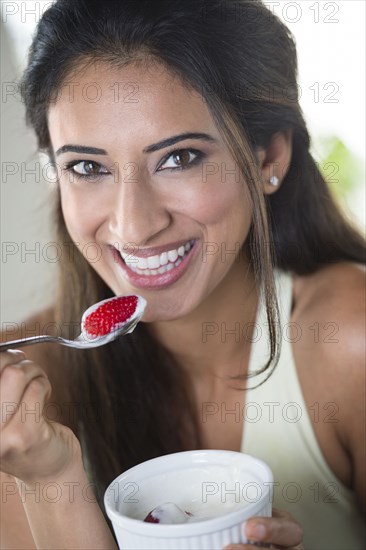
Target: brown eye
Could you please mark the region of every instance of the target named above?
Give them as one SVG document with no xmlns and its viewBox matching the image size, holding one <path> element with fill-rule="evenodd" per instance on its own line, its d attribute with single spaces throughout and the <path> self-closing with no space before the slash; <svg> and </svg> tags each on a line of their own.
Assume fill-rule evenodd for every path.
<svg viewBox="0 0 366 550">
<path fill-rule="evenodd" d="M 80 162 L 75 162 L 71 164 L 68 168 L 72 170 L 72 172 L 78 176 L 85 177 L 95 177 L 110 173 L 108 171 L 107 169 L 94 161 L 78 161 Z"/>
<path fill-rule="evenodd" d="M 84 173 L 87 175 L 98 175 L 99 173 L 100 166 L 93 162 L 85 162 L 84 165 Z"/>
<path fill-rule="evenodd" d="M 199 162 L 205 155 L 200 151 L 192 149 L 181 149 L 173 152 L 162 162 L 158 169 L 158 170 L 162 171 L 168 169 L 175 170 L 182 170 L 187 169 Z"/>
<path fill-rule="evenodd" d="M 189 151 L 187 150 L 182 150 L 173 154 L 172 157 L 173 161 L 175 162 L 177 166 L 185 167 L 190 164 L 190 160 L 191 160 Z"/>
</svg>

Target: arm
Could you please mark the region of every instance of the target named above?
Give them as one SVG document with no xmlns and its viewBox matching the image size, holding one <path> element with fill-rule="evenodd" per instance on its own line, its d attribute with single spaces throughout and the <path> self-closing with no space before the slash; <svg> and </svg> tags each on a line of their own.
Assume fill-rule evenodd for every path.
<svg viewBox="0 0 366 550">
<path fill-rule="evenodd" d="M 23 549 L 32 550 L 36 549 L 34 541 L 18 490 L 15 478 L 7 474 L 0 472 L 0 491 L 1 495 L 0 504 L 0 548 L 8 550 L 19 550 Z"/>
<path fill-rule="evenodd" d="M 38 548 L 61 548 L 66 549 L 87 548 L 116 549 L 117 547 L 101 512 L 99 508 L 93 499 L 93 492 L 82 470 L 77 480 L 71 481 L 71 475 L 57 481 L 58 489 L 55 482 L 50 482 L 27 484 L 7 474 L 0 473 L 1 494 L 0 513 L 0 548 L 8 550 L 34 550 Z M 34 502 L 39 494 L 40 502 Z M 59 498 L 59 494 L 64 497 L 63 502 Z M 56 505 L 52 499 L 57 499 Z"/>
<path fill-rule="evenodd" d="M 51 392 L 49 381 L 43 370 L 35 362 L 26 360 L 25 354 L 20 351 L 0 353 L 1 360 L 0 371 L 0 392 L 2 409 L 1 428 L 0 434 L 1 440 L 1 470 L 14 478 L 19 491 L 34 543 L 33 547 L 49 549 L 95 549 L 100 548 L 104 550 L 117 548 L 111 532 L 95 499 L 83 467 L 80 445 L 76 437 L 70 429 L 57 423 L 49 423 L 41 414 L 33 411 L 41 411 Z M 33 546 L 22 546 L 23 533 L 15 540 L 11 540 L 24 522 L 24 512 L 17 519 L 12 518 L 5 529 L 6 542 L 16 548 L 30 548 Z M 6 510 L 11 506 L 15 512 L 19 510 L 19 498 L 11 501 Z M 14 491 L 10 479 L 5 477 L 5 489 Z M 29 540 L 29 530 L 23 535 Z"/>
<path fill-rule="evenodd" d="M 117 549 L 117 546 L 97 502 L 79 456 L 73 465 L 68 468 L 63 474 L 51 479 L 25 483 L 17 479 L 17 483 L 31 531 L 37 548 L 52 549 L 97 549 L 108 550 Z M 35 502 L 34 494 L 39 495 L 39 501 Z"/>
</svg>

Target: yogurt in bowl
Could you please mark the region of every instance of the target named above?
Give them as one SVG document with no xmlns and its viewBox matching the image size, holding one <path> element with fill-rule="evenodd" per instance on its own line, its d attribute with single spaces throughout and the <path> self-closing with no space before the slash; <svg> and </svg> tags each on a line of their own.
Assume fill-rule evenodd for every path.
<svg viewBox="0 0 366 550">
<path fill-rule="evenodd" d="M 107 489 L 104 499 L 106 510 L 114 529 L 120 549 L 127 550 L 221 550 L 230 543 L 245 543 L 244 522 L 252 516 L 270 516 L 272 511 L 271 501 L 273 482 L 272 472 L 264 462 L 251 456 L 236 452 L 221 450 L 199 450 L 170 454 L 147 461 L 128 470 L 116 478 Z M 174 523 L 143 521 L 151 512 L 168 504 L 191 516 L 188 521 Z"/>
</svg>

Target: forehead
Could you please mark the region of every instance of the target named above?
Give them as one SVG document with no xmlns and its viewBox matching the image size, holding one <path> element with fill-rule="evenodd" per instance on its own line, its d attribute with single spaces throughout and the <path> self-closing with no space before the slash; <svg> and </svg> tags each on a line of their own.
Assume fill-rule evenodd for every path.
<svg viewBox="0 0 366 550">
<path fill-rule="evenodd" d="M 52 143 L 54 148 L 59 146 L 61 142 L 70 140 L 76 143 L 79 139 L 85 142 L 86 137 L 92 138 L 93 144 L 115 135 L 115 131 L 129 138 L 143 135 L 146 142 L 154 141 L 156 135 L 172 135 L 186 129 L 202 129 L 214 131 L 214 123 L 204 100 L 200 94 L 182 83 L 180 79 L 159 65 L 129 65 L 123 68 L 117 68 L 105 63 L 94 63 L 73 72 L 63 84 L 56 99 L 49 108 L 48 120 Z"/>
</svg>

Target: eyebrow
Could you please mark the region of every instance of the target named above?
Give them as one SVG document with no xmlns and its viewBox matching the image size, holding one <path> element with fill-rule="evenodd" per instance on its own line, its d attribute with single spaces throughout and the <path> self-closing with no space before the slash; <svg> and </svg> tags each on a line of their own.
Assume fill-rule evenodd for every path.
<svg viewBox="0 0 366 550">
<path fill-rule="evenodd" d="M 151 145 L 143 149 L 143 152 L 146 153 L 154 152 L 167 147 L 184 140 L 191 139 L 201 140 L 206 141 L 214 144 L 217 140 L 208 134 L 204 133 L 196 133 L 188 132 L 182 134 L 176 135 L 165 139 L 157 143 Z"/>
<path fill-rule="evenodd" d="M 173 136 L 160 141 L 154 144 L 150 145 L 143 149 L 143 153 L 151 153 L 188 139 L 193 139 L 200 140 L 212 143 L 216 143 L 217 140 L 208 134 L 204 133 L 196 133 L 189 132 Z M 77 145 L 64 145 L 55 151 L 55 157 L 68 152 L 98 155 L 107 155 L 107 151 L 99 148 Z"/>
<path fill-rule="evenodd" d="M 106 155 L 107 151 L 103 149 L 92 147 L 76 145 L 65 145 L 61 147 L 55 152 L 56 157 L 57 156 L 69 152 L 100 155 Z"/>
</svg>

